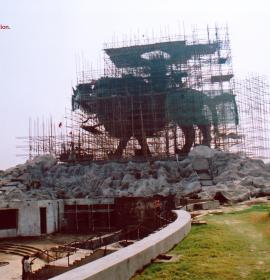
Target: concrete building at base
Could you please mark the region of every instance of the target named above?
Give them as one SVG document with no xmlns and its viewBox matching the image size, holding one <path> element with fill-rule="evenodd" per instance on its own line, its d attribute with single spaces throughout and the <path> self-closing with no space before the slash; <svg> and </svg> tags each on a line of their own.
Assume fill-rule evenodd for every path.
<svg viewBox="0 0 270 280">
<path fill-rule="evenodd" d="M 61 231 L 80 232 L 96 229 L 107 228 L 113 209 L 114 199 L 106 198 L 95 199 L 88 199 L 44 200 L 35 201 L 31 200 L 14 200 L 10 201 L 0 200 L 0 238 L 23 236 L 39 236 L 43 234 L 48 234 Z"/>
<path fill-rule="evenodd" d="M 51 233 L 58 231 L 60 224 L 61 214 L 63 211 L 63 201 L 59 200 L 26 201 L 0 201 L 0 238 L 6 237 L 27 236 L 38 236 L 42 234 Z"/>
<path fill-rule="evenodd" d="M 39 236 L 45 234 L 50 234 L 55 232 L 78 233 L 87 233 L 108 232 L 133 226 L 144 225 L 148 228 L 154 229 L 160 226 L 160 217 L 167 218 L 170 216 L 171 210 L 180 205 L 187 205 L 181 201 L 177 201 L 174 195 L 165 196 L 155 195 L 150 197 L 141 197 L 95 198 L 73 199 L 45 200 L 34 201 L 32 200 L 0 200 L 0 238 L 17 237 L 22 236 Z M 218 201 L 195 201 L 190 200 L 187 209 L 191 211 L 197 209 L 212 209 L 219 206 Z"/>
<path fill-rule="evenodd" d="M 64 232 L 86 233 L 98 231 L 110 231 L 114 228 L 122 226 L 123 219 L 121 219 L 121 215 L 117 211 L 122 208 L 116 206 L 120 204 L 123 205 L 123 199 L 125 203 L 127 199 L 101 198 L 88 199 L 42 200 L 37 201 L 29 200 L 0 200 L 0 238 L 24 236 L 39 236 L 43 234 L 48 234 L 61 231 Z M 148 204 L 154 199 L 138 198 L 134 198 L 133 206 L 136 207 L 137 200 L 141 200 Z M 134 220 L 136 224 L 136 216 Z M 130 217 L 132 218 L 132 213 Z"/>
</svg>

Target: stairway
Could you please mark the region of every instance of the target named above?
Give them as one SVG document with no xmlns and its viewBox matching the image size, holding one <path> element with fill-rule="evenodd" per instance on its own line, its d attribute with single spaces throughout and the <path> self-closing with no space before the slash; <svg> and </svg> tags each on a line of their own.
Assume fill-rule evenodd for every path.
<svg viewBox="0 0 270 280">
<path fill-rule="evenodd" d="M 211 176 L 210 172 L 206 172 L 200 173 L 197 172 L 198 176 L 199 176 L 201 185 L 204 186 L 210 186 L 214 185 L 213 181 L 213 177 Z"/>
<path fill-rule="evenodd" d="M 42 254 L 42 251 L 39 249 L 32 246 L 25 245 L 21 244 L 7 243 L 0 243 L 0 252 L 8 254 L 13 254 L 21 256 L 29 255 L 30 256 L 37 256 L 38 254 Z"/>
<path fill-rule="evenodd" d="M 205 158 L 194 158 L 192 162 L 192 166 L 193 168 L 196 172 L 197 173 L 200 180 L 201 185 L 204 186 L 210 186 L 214 185 L 213 180 L 213 178 L 210 166 L 209 160 Z"/>
<path fill-rule="evenodd" d="M 46 265 L 32 273 L 31 278 L 33 280 L 46 280 L 55 276 L 63 273 L 69 270 L 71 268 L 65 267 L 61 267 L 53 266 L 46 264 L 48 265 Z"/>
<path fill-rule="evenodd" d="M 83 259 L 92 254 L 93 251 L 89 250 L 79 249 L 77 249 L 75 253 L 72 254 L 68 257 L 61 258 L 57 260 L 51 262 L 47 265 L 62 267 L 67 267 L 73 265 L 76 261 L 80 261 L 79 262 Z"/>
<path fill-rule="evenodd" d="M 73 268 L 89 262 L 88 258 L 91 256 L 92 251 L 88 250 L 80 249 L 78 249 L 75 253 L 69 256 L 69 260 L 68 262 L 68 257 L 65 257 L 49 263 L 37 270 L 32 274 L 32 279 L 35 280 L 44 280 L 52 277 L 65 272 Z"/>
</svg>

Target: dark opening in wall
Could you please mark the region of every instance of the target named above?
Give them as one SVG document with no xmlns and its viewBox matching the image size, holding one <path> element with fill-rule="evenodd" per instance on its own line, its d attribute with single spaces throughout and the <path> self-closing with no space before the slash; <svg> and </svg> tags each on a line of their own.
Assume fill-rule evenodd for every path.
<svg viewBox="0 0 270 280">
<path fill-rule="evenodd" d="M 46 234 L 47 232 L 47 211 L 46 207 L 41 207 L 40 210 L 40 230 L 41 234 Z"/>
<path fill-rule="evenodd" d="M 198 204 L 194 204 L 194 208 L 195 212 L 197 210 L 203 210 L 203 206 L 202 203 L 196 203 Z"/>
<path fill-rule="evenodd" d="M 114 226 L 113 221 L 114 209 L 114 205 L 108 204 L 81 205 L 73 205 L 64 205 L 64 213 L 65 225 L 62 226 L 62 230 L 68 232 L 79 232 L 83 233 L 99 231 L 103 230 L 104 231 L 110 231 L 112 226 Z"/>
<path fill-rule="evenodd" d="M 16 209 L 3 209 L 1 210 L 0 211 L 0 230 L 7 229 L 15 229 L 17 228 L 18 214 L 18 210 Z"/>
</svg>

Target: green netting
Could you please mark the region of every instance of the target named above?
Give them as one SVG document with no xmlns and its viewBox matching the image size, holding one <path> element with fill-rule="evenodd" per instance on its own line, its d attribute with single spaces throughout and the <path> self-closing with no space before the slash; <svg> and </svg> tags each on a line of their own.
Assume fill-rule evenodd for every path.
<svg viewBox="0 0 270 280">
<path fill-rule="evenodd" d="M 214 125 L 230 123 L 238 124 L 238 115 L 237 108 L 235 100 L 235 96 L 232 94 L 225 93 L 214 97 L 210 97 L 205 93 L 189 89 L 183 90 L 167 94 L 167 108 L 169 119 L 173 121 L 179 125 L 185 126 L 194 125 L 192 124 L 199 125 L 214 124 Z"/>
<path fill-rule="evenodd" d="M 111 60 L 117 68 L 136 67 L 143 67 L 147 65 L 148 60 L 143 58 L 142 55 L 149 52 L 157 51 L 161 51 L 169 55 L 167 62 L 167 64 L 174 64 L 185 63 L 194 55 L 199 55 L 212 54 L 216 51 L 218 47 L 218 43 L 199 44 L 187 45 L 185 41 L 172 41 L 170 42 L 164 42 L 152 44 L 132 46 L 128 47 L 117 48 L 113 48 L 105 49 L 105 51 L 109 56 Z"/>
<path fill-rule="evenodd" d="M 138 118 L 137 122 L 141 122 L 141 114 L 145 122 L 149 122 L 149 126 L 155 122 L 173 122 L 180 126 L 201 125 L 205 125 L 238 124 L 238 112 L 234 94 L 226 93 L 222 93 L 216 96 L 212 97 L 207 93 L 191 89 L 183 89 L 175 91 L 158 94 L 140 94 L 114 95 L 110 92 L 111 96 L 107 94 L 107 87 L 105 92 L 99 96 L 91 96 L 85 93 L 83 95 L 83 90 L 77 91 L 73 100 L 73 109 L 82 108 L 85 112 L 92 113 L 98 113 L 104 122 L 114 122 L 116 118 L 119 122 Z"/>
<path fill-rule="evenodd" d="M 143 45 L 137 45 L 128 47 L 104 49 L 117 69 L 121 68 L 121 75 L 101 77 L 93 84 L 79 84 L 74 92 L 73 99 L 73 109 L 80 107 L 86 112 L 91 113 L 95 112 L 103 123 L 118 129 L 130 128 L 122 123 L 132 121 L 135 127 L 138 126 L 140 130 L 158 131 L 164 128 L 165 124 L 172 122 L 180 126 L 203 125 L 238 124 L 238 113 L 234 95 L 229 92 L 225 93 L 221 90 L 214 92 L 206 92 L 195 90 L 191 88 L 186 88 L 188 79 L 198 78 L 196 73 L 198 65 L 192 64 L 194 74 L 187 66 L 187 61 L 215 53 L 219 47 L 218 43 L 195 44 L 189 45 L 184 41 L 174 41 Z M 232 74 L 214 76 L 213 83 L 229 81 L 223 77 L 231 78 Z M 147 53 L 150 57 L 144 57 Z"/>
</svg>

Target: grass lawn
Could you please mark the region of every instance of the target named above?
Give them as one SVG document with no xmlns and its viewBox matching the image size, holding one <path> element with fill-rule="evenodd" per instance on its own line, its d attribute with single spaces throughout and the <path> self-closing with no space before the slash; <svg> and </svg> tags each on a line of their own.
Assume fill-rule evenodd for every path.
<svg viewBox="0 0 270 280">
<path fill-rule="evenodd" d="M 176 262 L 164 263 L 153 263 L 147 267 L 142 273 L 136 275 L 132 280 L 161 279 L 208 280 L 228 280 L 239 279 L 270 280 L 270 219 L 268 207 L 265 203 L 259 205 L 255 205 L 245 210 L 228 213 L 220 215 L 209 215 L 203 218 L 207 221 L 207 225 L 193 226 L 188 236 L 167 254 L 180 255 L 180 259 Z"/>
</svg>

